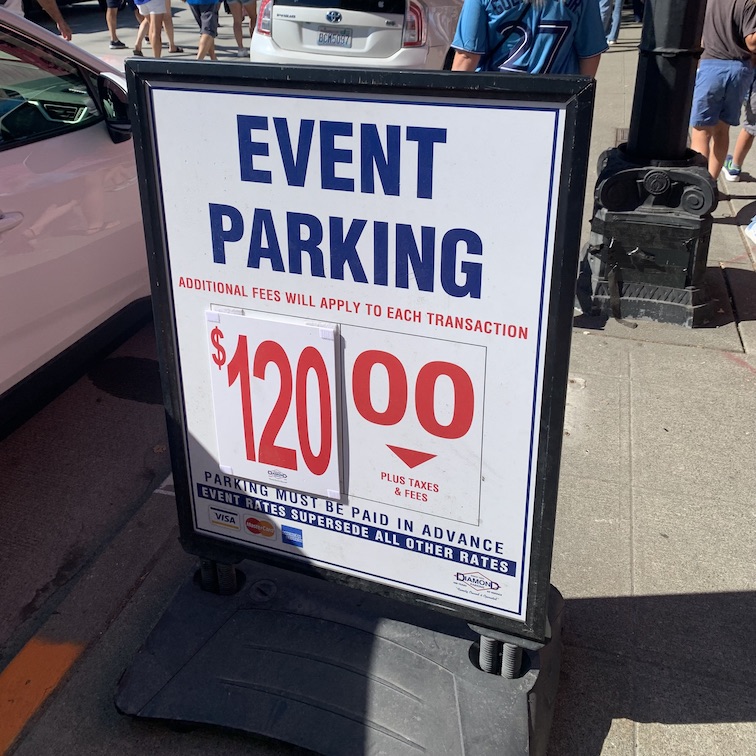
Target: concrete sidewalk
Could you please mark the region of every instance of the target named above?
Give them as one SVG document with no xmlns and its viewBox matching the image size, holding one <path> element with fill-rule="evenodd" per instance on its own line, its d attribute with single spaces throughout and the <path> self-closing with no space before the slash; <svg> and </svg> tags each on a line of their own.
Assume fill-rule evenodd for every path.
<svg viewBox="0 0 756 756">
<path fill-rule="evenodd" d="M 574 329 L 552 578 L 567 600 L 565 647 L 556 716 L 551 737 L 551 756 L 627 754 L 731 755 L 756 753 L 756 643 L 752 629 L 756 616 L 756 582 L 754 578 L 756 495 L 753 461 L 756 450 L 756 280 L 753 249 L 742 232 L 756 211 L 756 178 L 747 175 L 738 184 L 720 180 L 720 199 L 710 245 L 708 278 L 720 290 L 719 327 L 690 330 L 671 325 L 642 322 L 634 330 L 610 320 L 603 330 Z M 630 125 L 640 26 L 622 26 L 619 42 L 603 57 L 599 71 L 585 216 L 590 218 L 596 161 L 602 150 L 616 145 L 618 132 Z M 745 170 L 756 174 L 756 158 L 750 155 Z"/>
<path fill-rule="evenodd" d="M 661 755 L 716 756 L 756 754 L 756 588 L 753 565 L 756 552 L 756 485 L 752 469 L 756 453 L 756 280 L 753 249 L 741 231 L 756 212 L 756 180 L 747 175 L 738 184 L 719 183 L 722 193 L 709 254 L 710 275 L 722 283 L 721 326 L 694 330 L 646 322 L 631 330 L 610 320 L 601 330 L 574 329 L 552 580 L 567 600 L 563 663 L 549 756 Z M 71 644 L 71 663 L 60 671 L 60 682 L 7 752 L 25 756 L 53 754 L 295 754 L 303 751 L 256 738 L 202 729 L 179 734 L 163 724 L 129 720 L 114 711 L 113 694 L 120 675 L 195 562 L 179 548 L 173 498 L 169 483 L 156 491 L 73 587 L 27 644 Z M 586 208 L 589 217 L 598 154 L 616 144 L 618 130 L 629 127 L 640 27 L 630 23 L 621 29 L 620 40 L 601 60 Z M 756 155 L 744 167 L 756 174 Z"/>
</svg>

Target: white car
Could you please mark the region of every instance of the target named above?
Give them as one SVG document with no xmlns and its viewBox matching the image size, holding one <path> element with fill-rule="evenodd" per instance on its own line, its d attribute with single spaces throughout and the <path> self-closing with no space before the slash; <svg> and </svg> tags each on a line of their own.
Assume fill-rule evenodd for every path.
<svg viewBox="0 0 756 756">
<path fill-rule="evenodd" d="M 452 55 L 451 48 L 462 0 L 260 0 L 257 21 L 250 48 L 250 61 L 258 63 L 319 65 L 332 67 L 347 66 L 438 70 L 449 67 Z"/>
<path fill-rule="evenodd" d="M 149 279 L 134 152 L 126 106 L 127 100 L 124 77 L 101 60 L 35 24 L 0 8 L 0 433 L 17 418 L 23 419 L 79 372 L 86 362 L 150 315 Z"/>
</svg>

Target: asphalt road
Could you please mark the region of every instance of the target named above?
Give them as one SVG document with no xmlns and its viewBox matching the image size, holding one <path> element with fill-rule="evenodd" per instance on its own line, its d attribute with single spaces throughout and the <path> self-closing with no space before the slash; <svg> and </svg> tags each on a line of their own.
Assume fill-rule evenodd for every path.
<svg viewBox="0 0 756 756">
<path fill-rule="evenodd" d="M 118 37 L 127 47 L 122 50 L 110 50 L 105 14 L 93 0 L 63 7 L 62 11 L 73 32 L 73 43 L 100 57 L 117 68 L 122 69 L 125 58 L 131 56 L 138 26 L 133 11 L 128 7 L 119 12 L 117 22 Z M 165 58 L 195 59 L 199 37 L 199 29 L 186 3 L 176 0 L 172 4 L 172 18 L 174 23 L 176 44 L 183 49 L 183 53 L 169 54 L 167 48 L 162 52 Z M 230 62 L 248 63 L 247 59 L 238 59 L 236 43 L 233 37 L 231 16 L 221 10 L 216 49 L 219 60 Z M 46 15 L 40 12 L 34 16 L 34 20 L 52 31 L 58 31 Z M 245 46 L 249 47 L 249 27 L 245 22 L 244 32 Z M 152 53 L 146 43 L 143 48 L 143 54 L 149 57 Z M 164 49 L 167 45 L 166 33 L 163 33 Z"/>
<path fill-rule="evenodd" d="M 3 587 L 0 593 L 0 666 L 8 662 L 62 602 L 76 576 L 97 558 L 170 471 L 169 459 L 152 324 L 139 332 L 8 437 L 0 441 L 0 475 L 3 481 L 0 563 Z"/>
</svg>

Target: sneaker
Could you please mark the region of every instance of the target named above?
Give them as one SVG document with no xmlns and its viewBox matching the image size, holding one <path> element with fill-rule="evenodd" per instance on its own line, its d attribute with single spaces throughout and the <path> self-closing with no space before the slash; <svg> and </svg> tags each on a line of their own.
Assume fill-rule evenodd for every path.
<svg viewBox="0 0 756 756">
<path fill-rule="evenodd" d="M 116 41 L 111 41 L 109 45 L 110 49 L 124 49 L 127 47 L 126 46 L 123 42 L 119 40 L 114 40 Z"/>
<path fill-rule="evenodd" d="M 236 54 L 238 58 L 243 58 L 247 57 L 248 53 L 244 48 L 240 48 L 239 50 L 238 48 L 237 54 Z"/>
<path fill-rule="evenodd" d="M 728 155 L 723 165 L 722 171 L 726 180 L 730 182 L 735 182 L 739 181 L 741 171 L 740 167 L 735 166 L 732 161 L 732 156 Z"/>
</svg>

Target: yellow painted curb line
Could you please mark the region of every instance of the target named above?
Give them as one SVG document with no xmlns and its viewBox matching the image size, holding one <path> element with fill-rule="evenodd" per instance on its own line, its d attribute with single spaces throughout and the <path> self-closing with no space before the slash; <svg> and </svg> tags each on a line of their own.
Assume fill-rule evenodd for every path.
<svg viewBox="0 0 756 756">
<path fill-rule="evenodd" d="M 0 675 L 0 754 L 4 754 L 47 698 L 53 691 L 83 651 L 85 646 L 73 643 L 58 643 L 35 637 L 28 642 Z"/>
</svg>

